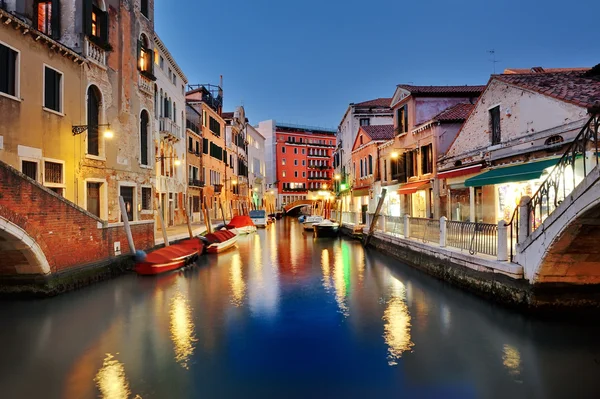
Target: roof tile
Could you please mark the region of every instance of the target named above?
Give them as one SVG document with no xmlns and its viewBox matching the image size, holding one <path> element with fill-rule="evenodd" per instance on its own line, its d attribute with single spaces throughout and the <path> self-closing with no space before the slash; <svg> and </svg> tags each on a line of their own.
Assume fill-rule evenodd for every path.
<svg viewBox="0 0 600 399">
<path fill-rule="evenodd" d="M 483 92 L 486 86 L 484 85 L 471 86 L 467 85 L 461 86 L 419 86 L 400 84 L 397 86 L 408 91 L 413 95 L 433 95 L 456 94 L 476 94 L 478 95 Z"/>
<path fill-rule="evenodd" d="M 368 126 L 362 126 L 361 129 L 373 140 L 388 140 L 394 138 L 394 125 L 370 125 Z"/>
<path fill-rule="evenodd" d="M 376 99 L 370 100 L 355 104 L 353 105 L 356 107 L 384 107 L 389 108 L 391 103 L 392 98 L 378 98 Z"/>
<path fill-rule="evenodd" d="M 431 119 L 437 121 L 444 122 L 463 121 L 467 119 L 474 107 L 474 104 L 465 103 L 461 103 L 452 106 L 446 109 Z"/>
</svg>

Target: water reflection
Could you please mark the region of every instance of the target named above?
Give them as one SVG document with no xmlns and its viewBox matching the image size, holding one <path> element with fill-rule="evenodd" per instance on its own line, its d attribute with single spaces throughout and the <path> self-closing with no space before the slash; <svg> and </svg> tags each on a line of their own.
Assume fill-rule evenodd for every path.
<svg viewBox="0 0 600 399">
<path fill-rule="evenodd" d="M 349 267 L 349 254 L 346 247 L 343 242 L 341 248 L 336 248 L 334 255 L 334 263 L 333 280 L 335 291 L 335 295 L 339 310 L 346 318 L 350 315 L 346 299 L 350 282 Z"/>
<path fill-rule="evenodd" d="M 230 271 L 230 281 L 232 296 L 232 303 L 238 307 L 242 306 L 245 293 L 246 285 L 243 276 L 242 265 L 243 267 L 241 257 L 239 253 L 234 253 L 231 260 Z"/>
<path fill-rule="evenodd" d="M 511 345 L 505 344 L 503 348 L 503 364 L 506 368 L 508 370 L 509 374 L 515 377 L 519 376 L 521 371 L 521 355 L 518 349 Z"/>
<path fill-rule="evenodd" d="M 273 317 L 277 312 L 279 297 L 279 283 L 278 268 L 265 266 L 263 259 L 268 259 L 269 255 L 265 253 L 265 249 L 262 245 L 262 241 L 259 234 L 255 234 L 252 238 L 252 243 L 253 259 L 248 278 L 248 303 L 252 312 L 259 315 Z"/>
<path fill-rule="evenodd" d="M 392 277 L 392 285 L 390 291 L 390 298 L 387 303 L 383 318 L 384 322 L 384 339 L 388 347 L 388 364 L 391 366 L 396 365 L 404 352 L 411 350 L 414 344 L 411 340 L 411 319 L 406 302 L 406 290 L 403 284 Z"/>
<path fill-rule="evenodd" d="M 331 279 L 330 262 L 329 253 L 328 249 L 323 249 L 321 255 L 321 265 L 323 276 L 323 280 L 322 278 L 324 288 L 329 292 L 331 288 Z"/>
<path fill-rule="evenodd" d="M 125 373 L 125 369 L 123 363 L 119 362 L 113 355 L 107 354 L 106 358 L 104 359 L 102 368 L 98 372 L 94 380 L 100 392 L 102 398 L 107 399 L 128 399 L 131 393 Z M 141 397 L 137 394 L 134 398 L 141 399 Z"/>
<path fill-rule="evenodd" d="M 183 368 L 188 369 L 188 362 L 193 353 L 196 340 L 195 333 L 195 328 L 192 319 L 192 310 L 189 305 L 188 300 L 178 291 L 171 301 L 170 312 L 170 327 L 171 339 L 173 343 L 175 355 L 175 359 Z"/>
</svg>

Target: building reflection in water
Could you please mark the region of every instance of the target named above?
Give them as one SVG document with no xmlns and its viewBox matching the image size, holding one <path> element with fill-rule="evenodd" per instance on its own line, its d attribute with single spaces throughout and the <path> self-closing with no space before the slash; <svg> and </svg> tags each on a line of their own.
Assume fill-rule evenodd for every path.
<svg viewBox="0 0 600 399">
<path fill-rule="evenodd" d="M 519 376 L 521 371 L 521 356 L 519 350 L 513 346 L 505 344 L 503 348 L 503 364 L 506 368 L 508 370 L 509 374 L 515 377 Z"/>
<path fill-rule="evenodd" d="M 391 276 L 392 285 L 390 291 L 390 297 L 383 315 L 384 325 L 384 338 L 385 342 L 388 346 L 388 364 L 391 366 L 396 365 L 398 360 L 404 352 L 410 351 L 414 344 L 411 340 L 411 319 L 406 302 L 406 290 L 403 284 Z"/>
<path fill-rule="evenodd" d="M 248 304 L 253 314 L 264 316 L 272 316 L 276 315 L 279 301 L 279 281 L 278 268 L 266 266 L 264 261 L 270 258 L 270 254 L 265 253 L 265 249 L 262 245 L 261 236 L 255 233 L 252 238 L 252 249 L 253 263 L 248 278 Z"/>
<path fill-rule="evenodd" d="M 246 283 L 244 282 L 241 257 L 239 253 L 232 254 L 230 269 L 230 281 L 232 296 L 232 302 L 234 305 L 239 307 L 242 306 L 246 288 Z"/>
<path fill-rule="evenodd" d="M 334 261 L 333 280 L 335 291 L 336 300 L 340 311 L 345 317 L 349 317 L 349 308 L 346 302 L 347 295 L 349 294 L 351 282 L 350 271 L 351 273 L 351 268 L 350 251 L 346 242 L 341 242 L 341 248 L 336 247 L 334 253 Z"/>
<path fill-rule="evenodd" d="M 323 249 L 321 255 L 321 265 L 323 276 L 323 280 L 322 278 L 324 288 L 328 293 L 331 288 L 331 277 L 330 262 L 330 258 L 328 249 Z"/>
<path fill-rule="evenodd" d="M 194 351 L 196 339 L 195 334 L 195 328 L 192 319 L 192 310 L 187 300 L 181 292 L 177 292 L 172 299 L 170 307 L 170 333 L 174 348 L 175 355 L 175 359 L 183 368 L 188 369 L 188 362 Z"/>
<path fill-rule="evenodd" d="M 95 381 L 103 399 L 128 399 L 131 393 L 125 373 L 125 369 L 123 363 L 119 362 L 113 355 L 107 354 L 106 358 L 104 359 L 102 368 L 98 372 L 94 380 Z M 140 395 L 136 395 L 135 398 L 141 399 Z"/>
</svg>

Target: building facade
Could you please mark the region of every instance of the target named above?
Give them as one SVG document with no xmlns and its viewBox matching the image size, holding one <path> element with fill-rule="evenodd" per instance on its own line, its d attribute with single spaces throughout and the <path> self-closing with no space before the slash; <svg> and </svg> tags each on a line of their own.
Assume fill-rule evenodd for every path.
<svg viewBox="0 0 600 399">
<path fill-rule="evenodd" d="M 231 183 L 228 188 L 229 210 L 235 214 L 239 214 L 246 211 L 250 204 L 250 193 L 251 189 L 248 176 L 249 171 L 248 164 L 248 142 L 246 128 L 248 124 L 244 108 L 240 105 L 235 112 L 223 113 L 223 118 L 226 123 L 226 145 L 228 156 L 227 162 L 229 166 L 231 174 Z"/>
<path fill-rule="evenodd" d="M 283 206 L 298 200 L 315 199 L 325 197 L 329 198 L 329 193 L 333 186 L 333 154 L 336 144 L 335 131 L 322 128 L 304 127 L 285 124 L 276 124 L 276 171 L 277 175 L 276 185 L 278 194 L 277 206 Z"/>
<path fill-rule="evenodd" d="M 549 73 L 542 70 L 535 72 L 525 70 L 524 73 L 514 73 L 492 76 L 485 90 L 447 152 L 438 162 L 442 184 L 446 189 L 441 194 L 445 199 L 447 213 L 452 220 L 469 220 L 474 222 L 497 223 L 499 219 L 509 221 L 522 196 L 532 196 L 564 152 L 567 145 L 573 140 L 589 117 L 587 111 L 590 97 L 595 93 L 600 93 L 600 83 L 596 80 L 585 76 L 585 70 Z M 576 178 L 583 178 L 583 157 L 573 172 Z M 572 188 L 566 187 L 567 192 Z"/>
<path fill-rule="evenodd" d="M 123 216 L 136 221 L 153 219 L 152 195 L 154 175 L 154 159 L 152 155 L 152 124 L 154 119 L 153 88 L 152 38 L 154 33 L 153 14 L 153 2 L 143 0 L 130 5 L 117 0 L 80 1 L 72 0 L 45 2 L 9 0 L 2 2 L 4 17 L 26 37 L 49 44 L 50 52 L 30 45 L 27 50 L 10 38 L 11 44 L 3 48 L 9 63 L 8 80 L 13 86 L 2 101 L 14 101 L 8 107 L 22 109 L 32 107 L 32 118 L 41 122 L 39 134 L 43 131 L 67 131 L 58 138 L 27 139 L 27 144 L 18 142 L 30 133 L 20 134 L 4 147 L 17 154 L 9 161 L 23 171 L 23 165 L 19 158 L 29 158 L 29 173 L 44 181 L 48 180 L 39 172 L 47 167 L 44 158 L 53 158 L 47 163 L 50 180 L 64 183 L 50 183 L 65 196 L 94 215 L 110 222 L 120 222 Z M 20 95 L 36 90 L 33 86 L 41 81 L 38 95 L 27 101 L 17 101 Z M 83 65 L 79 67 L 79 78 L 74 78 L 72 65 L 59 60 L 68 58 Z M 34 73 L 21 55 L 40 67 L 38 73 Z M 124 198 L 126 205 L 126 215 L 121 215 L 119 196 Z M 50 146 L 59 146 L 61 151 L 47 149 L 46 141 L 55 142 Z M 24 124 L 20 124 L 10 130 L 20 132 Z M 72 137 L 66 141 L 70 124 Z M 29 111 L 16 113 L 24 118 Z M 3 30 L 3 38 L 9 32 Z"/>
<path fill-rule="evenodd" d="M 265 203 L 267 196 L 266 171 L 265 150 L 266 140 L 258 131 L 258 130 L 250 125 L 246 125 L 246 135 L 248 142 L 248 159 L 249 173 L 248 175 L 252 208 L 259 209 L 267 208 L 267 205 L 273 205 Z"/>
<path fill-rule="evenodd" d="M 153 58 L 155 75 L 157 80 L 154 84 L 154 156 L 156 163 L 156 176 L 154 200 L 156 204 L 155 208 L 161 212 L 166 226 L 180 225 L 186 223 L 186 196 L 187 190 L 186 155 L 186 123 L 185 90 L 187 83 L 186 77 L 160 38 L 155 33 L 154 38 L 154 54 Z M 159 216 L 157 211 L 156 227 L 160 228 Z"/>
<path fill-rule="evenodd" d="M 345 198 L 349 195 L 349 188 L 354 184 L 354 177 L 352 167 L 352 149 L 360 127 L 372 125 L 389 125 L 393 123 L 393 114 L 390 106 L 391 98 L 380 98 L 349 105 L 338 127 L 336 135 L 337 139 L 337 143 L 334 155 L 334 173 L 341 176 L 335 191 L 341 192 Z M 345 189 L 339 189 L 342 184 Z"/>
<path fill-rule="evenodd" d="M 204 220 L 203 212 L 201 208 L 202 200 L 202 189 L 206 183 L 202 174 L 202 144 L 203 140 L 202 133 L 202 114 L 189 104 L 186 104 L 186 134 L 187 150 L 186 159 L 187 181 L 187 195 L 188 201 L 187 208 L 191 214 L 191 221 L 197 221 Z"/>
</svg>

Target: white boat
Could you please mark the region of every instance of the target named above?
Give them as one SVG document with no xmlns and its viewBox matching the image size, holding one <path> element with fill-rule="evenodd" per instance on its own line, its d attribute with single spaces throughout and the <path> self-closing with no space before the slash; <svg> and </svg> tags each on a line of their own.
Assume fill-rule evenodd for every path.
<svg viewBox="0 0 600 399">
<path fill-rule="evenodd" d="M 265 210 L 253 210 L 249 212 L 249 215 L 253 222 L 255 226 L 259 228 L 263 228 L 267 227 L 268 223 L 268 218 Z"/>
<path fill-rule="evenodd" d="M 304 230 L 309 231 L 313 231 L 313 225 L 316 223 L 320 223 L 324 221 L 323 217 L 319 216 L 310 216 L 305 219 L 304 223 L 302 223 Z"/>
<path fill-rule="evenodd" d="M 217 232 L 205 235 L 210 240 L 215 240 L 217 241 L 210 244 L 206 247 L 207 253 L 219 253 L 227 250 L 235 245 L 238 239 L 238 235 L 230 230 L 222 230 Z"/>
<path fill-rule="evenodd" d="M 238 234 L 248 234 L 258 231 L 252 220 L 249 216 L 241 215 L 237 215 L 239 216 L 234 216 L 226 227 L 228 229 L 233 231 Z"/>
<path fill-rule="evenodd" d="M 245 226 L 241 227 L 237 227 L 230 230 L 233 231 L 240 235 L 250 234 L 257 231 L 257 227 L 255 226 Z"/>
</svg>

